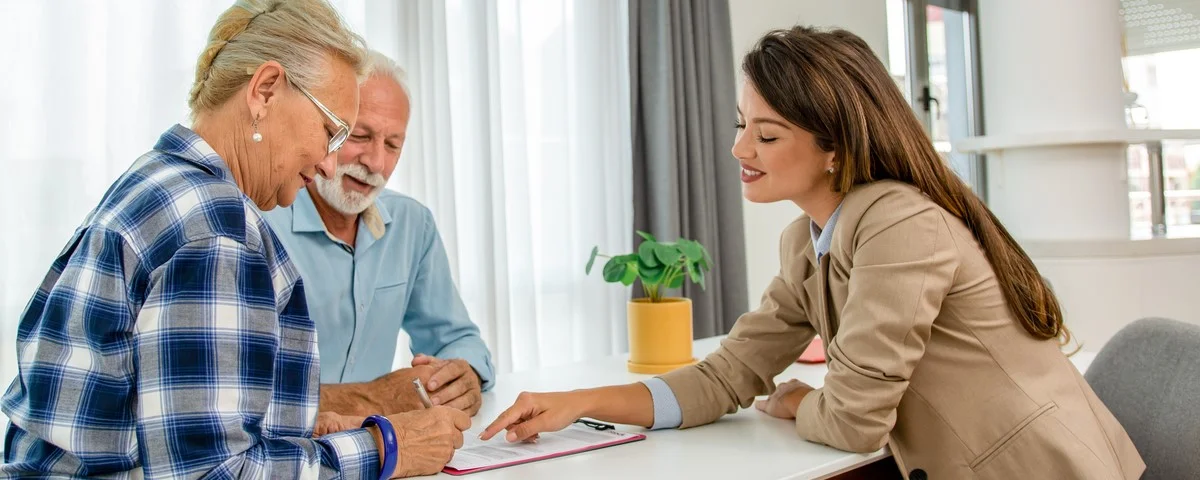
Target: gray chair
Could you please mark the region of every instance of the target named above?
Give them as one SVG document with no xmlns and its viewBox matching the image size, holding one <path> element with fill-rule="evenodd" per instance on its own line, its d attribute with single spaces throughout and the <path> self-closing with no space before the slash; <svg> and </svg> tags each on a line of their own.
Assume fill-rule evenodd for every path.
<svg viewBox="0 0 1200 480">
<path fill-rule="evenodd" d="M 1200 326 L 1159 318 L 1137 320 L 1119 331 L 1100 351 L 1084 376 L 1098 396 L 1117 418 L 1128 433 L 1147 466 L 1143 479 L 1200 479 Z"/>
</svg>

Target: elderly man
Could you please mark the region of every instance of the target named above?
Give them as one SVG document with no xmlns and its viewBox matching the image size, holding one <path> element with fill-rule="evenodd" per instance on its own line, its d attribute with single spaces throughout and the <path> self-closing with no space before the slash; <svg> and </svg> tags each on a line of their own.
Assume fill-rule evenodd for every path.
<svg viewBox="0 0 1200 480">
<path fill-rule="evenodd" d="M 300 192 L 293 206 L 264 213 L 267 219 L 298 267 L 307 287 L 309 312 L 317 327 L 321 376 L 320 411 L 358 417 L 377 412 L 401 412 L 422 407 L 411 380 L 422 378 L 434 405 L 446 405 L 474 415 L 480 408 L 481 392 L 489 388 L 494 377 L 490 355 L 453 284 L 447 256 L 430 211 L 412 198 L 385 189 L 385 184 L 396 167 L 405 139 L 411 109 L 403 71 L 385 56 L 372 51 L 373 72 L 360 87 L 359 117 L 346 143 L 338 153 L 336 174 L 330 179 L 320 179 Z M 412 338 L 413 367 L 390 372 L 401 327 Z"/>
</svg>

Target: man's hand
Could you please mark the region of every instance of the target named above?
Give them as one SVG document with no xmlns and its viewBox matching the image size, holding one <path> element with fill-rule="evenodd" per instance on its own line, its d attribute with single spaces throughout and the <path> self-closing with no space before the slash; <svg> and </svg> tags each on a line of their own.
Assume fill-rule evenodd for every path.
<svg viewBox="0 0 1200 480">
<path fill-rule="evenodd" d="M 458 359 L 445 360 L 421 354 L 415 357 L 412 363 L 413 368 L 424 367 L 430 367 L 435 370 L 431 377 L 423 380 L 435 406 L 442 405 L 455 408 L 473 416 L 479 411 L 482 405 L 482 387 L 480 378 L 466 360 Z"/>
<path fill-rule="evenodd" d="M 427 366 L 415 366 L 411 368 L 398 369 L 367 384 L 373 390 L 372 394 L 383 407 L 382 412 L 389 414 L 405 412 L 424 408 L 412 381 L 418 377 L 426 386 L 436 371 L 435 367 Z"/>
<path fill-rule="evenodd" d="M 424 408 L 412 383 L 413 378 L 420 378 L 427 386 L 436 369 L 432 366 L 423 365 L 393 371 L 370 382 L 346 384 L 322 384 L 320 392 L 320 412 L 334 412 L 344 415 L 359 416 L 363 417 L 374 414 L 394 414 Z"/>
</svg>

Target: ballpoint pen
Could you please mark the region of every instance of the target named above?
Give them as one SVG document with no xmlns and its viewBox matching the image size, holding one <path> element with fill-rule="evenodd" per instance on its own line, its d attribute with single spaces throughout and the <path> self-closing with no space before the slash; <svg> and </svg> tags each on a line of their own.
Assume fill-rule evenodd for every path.
<svg viewBox="0 0 1200 480">
<path fill-rule="evenodd" d="M 429 397 L 427 392 L 419 378 L 415 378 L 412 382 L 424 408 L 432 408 L 433 406 L 432 402 Z"/>
</svg>

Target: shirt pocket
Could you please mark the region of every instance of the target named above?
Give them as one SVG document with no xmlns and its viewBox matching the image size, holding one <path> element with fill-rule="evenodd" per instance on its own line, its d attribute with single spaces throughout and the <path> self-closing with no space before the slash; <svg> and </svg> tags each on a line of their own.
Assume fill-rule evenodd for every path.
<svg viewBox="0 0 1200 480">
<path fill-rule="evenodd" d="M 407 279 L 392 281 L 385 281 L 375 288 L 371 301 L 370 310 L 372 319 L 384 319 L 388 321 L 380 322 L 388 327 L 385 331 L 374 327 L 371 333 L 380 335 L 388 334 L 394 337 L 399 329 L 407 310 L 409 299 L 409 283 Z"/>
<path fill-rule="evenodd" d="M 409 284 L 408 279 L 395 282 L 385 282 L 374 290 L 370 308 L 371 324 L 367 327 L 372 339 L 387 339 L 387 344 L 394 345 L 395 350 L 401 351 L 404 358 L 397 361 L 395 351 L 384 360 L 390 363 L 380 368 L 399 366 L 406 367 L 411 360 L 409 336 L 403 334 L 403 323 L 407 311 L 409 299 Z M 386 356 L 386 352 L 380 352 Z"/>
</svg>

